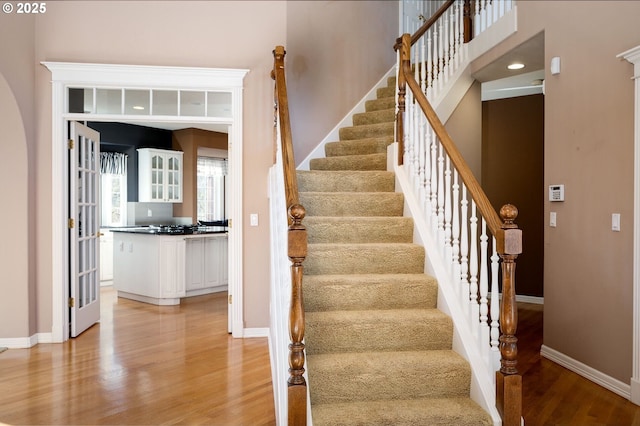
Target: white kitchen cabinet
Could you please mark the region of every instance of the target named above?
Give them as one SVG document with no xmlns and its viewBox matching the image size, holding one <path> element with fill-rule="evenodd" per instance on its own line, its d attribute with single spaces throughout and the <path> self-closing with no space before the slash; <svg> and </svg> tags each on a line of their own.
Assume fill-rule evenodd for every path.
<svg viewBox="0 0 640 426">
<path fill-rule="evenodd" d="M 138 194 L 140 202 L 171 202 L 178 203 L 182 202 L 183 197 L 182 193 L 183 187 L 183 152 L 179 151 L 157 149 L 153 148 L 143 148 L 138 150 Z"/>
<path fill-rule="evenodd" d="M 187 296 L 191 296 L 223 291 L 228 289 L 228 260 L 227 247 L 228 242 L 226 234 L 216 234 L 204 237 L 195 237 L 187 238 L 186 249 L 186 288 Z"/>
<path fill-rule="evenodd" d="M 114 232 L 114 271 L 113 284 L 118 296 L 157 305 L 176 305 L 180 303 L 180 298 L 185 297 L 185 250 L 186 242 L 184 236 L 169 236 L 120 232 Z"/>
</svg>

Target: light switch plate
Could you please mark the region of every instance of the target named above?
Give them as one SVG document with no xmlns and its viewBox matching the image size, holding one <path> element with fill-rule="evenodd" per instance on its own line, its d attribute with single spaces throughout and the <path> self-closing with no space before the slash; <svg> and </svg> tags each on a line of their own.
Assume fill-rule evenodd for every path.
<svg viewBox="0 0 640 426">
<path fill-rule="evenodd" d="M 250 214 L 250 226 L 258 226 L 258 214 Z"/>
<path fill-rule="evenodd" d="M 556 227 L 556 212 L 550 212 L 550 224 L 549 222 L 550 227 Z"/>
<path fill-rule="evenodd" d="M 612 231 L 620 232 L 620 214 L 616 213 L 613 213 L 612 216 Z"/>
</svg>

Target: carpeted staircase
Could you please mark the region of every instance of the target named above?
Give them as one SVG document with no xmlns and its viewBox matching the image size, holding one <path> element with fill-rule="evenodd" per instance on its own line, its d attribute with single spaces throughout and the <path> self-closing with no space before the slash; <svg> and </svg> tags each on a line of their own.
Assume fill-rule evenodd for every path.
<svg viewBox="0 0 640 426">
<path fill-rule="evenodd" d="M 451 349 L 453 328 L 450 318 L 436 308 L 437 282 L 424 273 L 425 248 L 413 243 L 413 221 L 403 216 L 404 195 L 395 192 L 395 174 L 386 171 L 386 146 L 393 142 L 394 122 L 394 81 L 390 78 L 389 87 L 378 90 L 378 99 L 366 103 L 366 112 L 353 116 L 354 126 L 340 129 L 340 141 L 326 144 L 326 158 L 311 160 L 311 171 L 298 171 L 300 199 L 308 212 L 304 222 L 308 230 L 309 242 L 308 256 L 304 264 L 304 301 L 306 313 L 306 344 L 313 425 L 493 425 L 489 415 L 469 398 L 471 375 L 468 363 Z"/>
</svg>

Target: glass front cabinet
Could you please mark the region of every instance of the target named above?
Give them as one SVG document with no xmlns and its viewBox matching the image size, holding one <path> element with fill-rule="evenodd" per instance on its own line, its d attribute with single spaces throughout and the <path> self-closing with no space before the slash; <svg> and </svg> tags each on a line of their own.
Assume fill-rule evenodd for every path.
<svg viewBox="0 0 640 426">
<path fill-rule="evenodd" d="M 151 148 L 138 149 L 138 189 L 140 202 L 166 202 L 179 203 L 183 201 L 182 193 L 183 171 L 183 152 L 179 151 L 166 150 Z"/>
</svg>

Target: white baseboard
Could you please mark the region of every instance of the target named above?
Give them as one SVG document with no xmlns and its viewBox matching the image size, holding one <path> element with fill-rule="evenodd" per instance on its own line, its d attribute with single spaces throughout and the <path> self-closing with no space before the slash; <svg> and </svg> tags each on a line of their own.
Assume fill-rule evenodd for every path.
<svg viewBox="0 0 640 426">
<path fill-rule="evenodd" d="M 268 327 L 266 328 L 244 328 L 243 333 L 243 338 L 268 337 L 269 337 L 270 333 L 270 331 Z"/>
<path fill-rule="evenodd" d="M 536 304 L 544 305 L 544 297 L 540 297 L 523 295 L 516 295 L 516 302 L 520 302 Z"/>
<path fill-rule="evenodd" d="M 542 345 L 540 355 L 550 360 L 607 389 L 627 399 L 631 399 L 631 386 L 605 374 L 570 357 L 546 346 Z"/>
<path fill-rule="evenodd" d="M 0 347 L 6 347 L 10 349 L 25 349 L 30 348 L 34 346 L 39 343 L 52 343 L 53 339 L 51 333 L 37 333 L 29 337 L 9 338 L 0 338 Z"/>
</svg>

